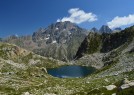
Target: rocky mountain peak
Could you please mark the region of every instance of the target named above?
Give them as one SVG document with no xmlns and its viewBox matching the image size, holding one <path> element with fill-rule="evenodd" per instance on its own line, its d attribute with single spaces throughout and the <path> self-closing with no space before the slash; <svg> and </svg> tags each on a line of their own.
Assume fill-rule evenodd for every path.
<svg viewBox="0 0 134 95">
<path fill-rule="evenodd" d="M 87 35 L 87 30 L 81 28 L 75 24 L 68 21 L 64 21 L 66 22 L 57 22 L 50 25 L 46 28 L 42 29 L 42 28 L 40 29 L 32 35 L 32 39 L 34 43 L 37 43 L 39 48 L 42 48 L 40 49 L 34 49 L 33 51 L 38 54 L 49 57 L 52 57 L 56 59 L 64 60 L 70 58 L 68 59 L 72 59 L 76 53 L 78 48 L 79 47 L 81 43 Z"/>
<path fill-rule="evenodd" d="M 101 33 L 111 33 L 113 31 L 106 25 L 102 25 L 102 26 L 99 31 Z"/>
<path fill-rule="evenodd" d="M 94 32 L 98 32 L 100 31 L 96 28 L 94 27 L 89 31 Z"/>
<path fill-rule="evenodd" d="M 66 22 L 60 22 L 54 23 L 49 26 L 48 27 L 43 29 L 44 28 L 41 28 L 36 32 L 32 35 L 33 41 L 36 42 L 42 41 L 48 43 L 46 44 L 55 42 L 58 43 L 62 43 L 69 39 L 69 38 L 73 31 L 74 32 L 78 31 L 82 31 L 85 29 L 82 29 L 76 25 L 68 21 L 64 21 Z"/>
<path fill-rule="evenodd" d="M 68 21 L 64 21 L 66 22 L 58 22 L 50 25 L 49 27 L 52 29 L 56 29 L 56 30 L 60 29 L 61 30 L 65 29 L 69 30 L 76 27 L 76 25 L 75 24 Z"/>
</svg>

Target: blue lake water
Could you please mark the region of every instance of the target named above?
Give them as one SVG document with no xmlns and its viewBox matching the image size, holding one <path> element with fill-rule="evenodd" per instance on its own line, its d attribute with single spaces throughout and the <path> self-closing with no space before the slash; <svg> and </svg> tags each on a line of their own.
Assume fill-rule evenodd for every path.
<svg viewBox="0 0 134 95">
<path fill-rule="evenodd" d="M 58 68 L 51 68 L 47 69 L 48 74 L 49 74 L 55 77 L 64 78 L 69 78 L 80 77 L 84 77 L 93 73 L 93 72 L 96 70 L 92 67 L 78 66 L 74 65 L 72 66 L 62 66 Z"/>
</svg>

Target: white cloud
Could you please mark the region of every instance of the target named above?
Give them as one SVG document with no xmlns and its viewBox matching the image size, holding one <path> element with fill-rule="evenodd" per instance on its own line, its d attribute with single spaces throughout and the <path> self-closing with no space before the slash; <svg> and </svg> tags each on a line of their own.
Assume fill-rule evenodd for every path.
<svg viewBox="0 0 134 95">
<path fill-rule="evenodd" d="M 79 24 L 85 22 L 89 21 L 87 22 L 92 22 L 97 20 L 97 16 L 95 14 L 91 13 L 92 12 L 87 13 L 82 10 L 81 10 L 78 8 L 73 8 L 71 9 L 67 12 L 71 15 L 68 17 L 63 17 L 62 19 L 58 19 L 57 22 L 59 22 L 70 21 L 70 22 Z"/>
<path fill-rule="evenodd" d="M 112 21 L 108 22 L 107 23 L 110 28 L 115 28 L 127 25 L 134 24 L 134 14 L 130 14 L 130 15 L 122 17 L 116 16 Z"/>
</svg>

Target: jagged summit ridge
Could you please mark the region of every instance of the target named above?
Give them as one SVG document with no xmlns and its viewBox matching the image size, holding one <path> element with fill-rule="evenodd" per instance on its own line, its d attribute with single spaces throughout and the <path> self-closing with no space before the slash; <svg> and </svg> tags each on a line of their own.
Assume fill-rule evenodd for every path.
<svg viewBox="0 0 134 95">
<path fill-rule="evenodd" d="M 102 33 L 111 33 L 112 31 L 107 25 L 103 25 L 100 29 L 99 32 Z"/>
<path fill-rule="evenodd" d="M 89 31 L 93 32 L 104 33 L 112 33 L 114 31 L 108 27 L 110 26 L 104 25 L 103 25 L 99 28 L 101 29 L 96 29 L 98 28 L 94 27 Z M 119 29 L 119 28 L 118 27 L 118 29 Z"/>
<path fill-rule="evenodd" d="M 65 22 L 59 22 L 52 24 L 46 28 L 45 29 L 41 28 L 36 32 L 34 32 L 34 34 L 32 36 L 34 42 L 36 42 L 43 41 L 47 43 L 45 44 L 54 43 L 66 43 L 70 38 L 72 33 L 77 31 L 77 34 L 80 30 L 81 34 L 83 32 L 84 34 L 85 30 L 72 23 L 68 21 Z"/>
</svg>

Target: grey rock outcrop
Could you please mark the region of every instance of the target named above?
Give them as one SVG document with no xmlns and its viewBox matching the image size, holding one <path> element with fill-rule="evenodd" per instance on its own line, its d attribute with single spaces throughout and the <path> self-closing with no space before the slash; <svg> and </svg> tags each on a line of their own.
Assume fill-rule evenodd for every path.
<svg viewBox="0 0 134 95">
<path fill-rule="evenodd" d="M 107 25 L 103 25 L 100 29 L 99 32 L 102 33 L 112 33 L 112 31 Z"/>
</svg>

